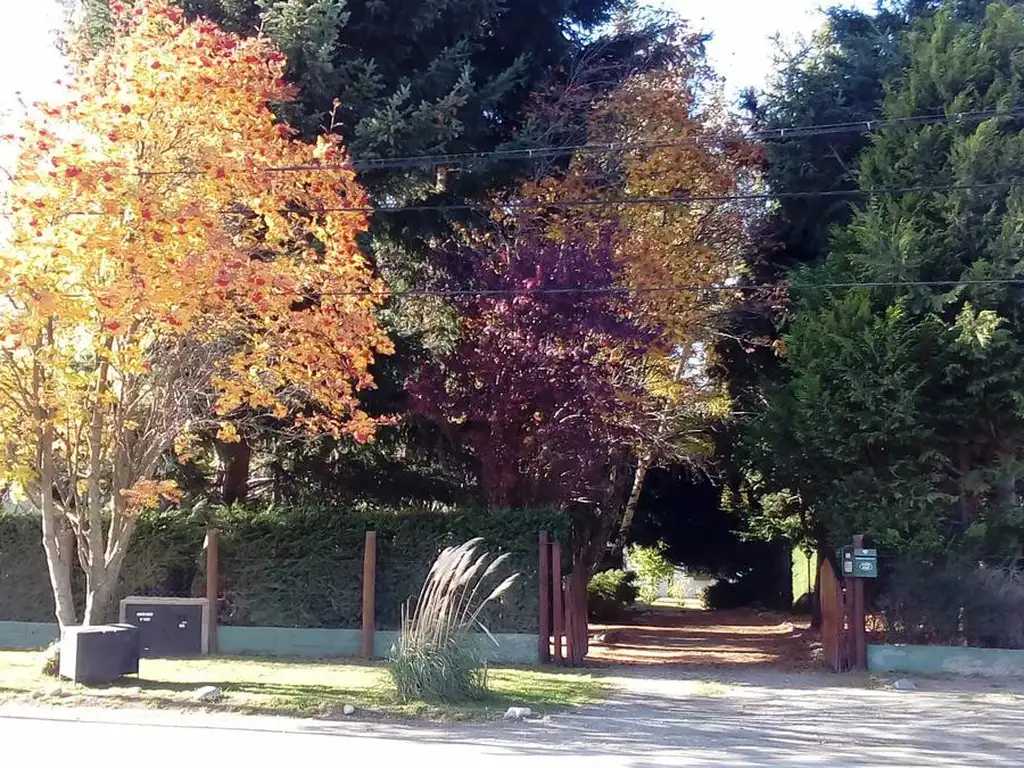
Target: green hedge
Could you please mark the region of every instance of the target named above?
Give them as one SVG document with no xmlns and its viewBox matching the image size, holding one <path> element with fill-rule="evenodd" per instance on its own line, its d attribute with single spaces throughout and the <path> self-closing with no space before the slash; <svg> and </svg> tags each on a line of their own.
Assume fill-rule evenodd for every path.
<svg viewBox="0 0 1024 768">
<path fill-rule="evenodd" d="M 498 631 L 529 631 L 536 628 L 537 610 L 536 564 L 538 531 L 543 527 L 564 540 L 565 519 L 549 510 L 487 510 L 432 506 L 389 508 L 359 503 L 344 508 L 266 508 L 219 510 L 215 521 L 221 532 L 221 623 L 242 626 L 325 627 L 354 628 L 360 626 L 364 532 L 378 531 L 376 603 L 378 628 L 397 629 L 403 603 L 417 592 L 439 549 L 479 535 L 491 552 L 509 552 L 508 570 L 522 573 L 520 581 L 487 618 L 488 626 Z M 178 509 L 145 515 L 138 524 L 121 577 L 117 595 L 202 595 L 204 572 L 202 547 L 206 521 L 203 515 Z M 15 513 L 0 513 L 0 620 L 50 621 L 54 613 L 36 517 Z"/>
<path fill-rule="evenodd" d="M 49 583 L 41 539 L 41 532 L 38 518 L 26 514 L 0 512 L 0 620 L 53 621 L 54 611 L 52 593 Z"/>
</svg>

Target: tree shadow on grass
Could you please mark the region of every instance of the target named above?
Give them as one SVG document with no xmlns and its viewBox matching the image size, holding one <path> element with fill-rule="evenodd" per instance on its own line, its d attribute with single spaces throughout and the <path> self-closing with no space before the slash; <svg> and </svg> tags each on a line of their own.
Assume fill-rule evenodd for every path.
<svg viewBox="0 0 1024 768">
<path fill-rule="evenodd" d="M 356 707 L 357 719 L 375 719 L 463 721 L 492 719 L 502 714 L 511 706 L 524 706 L 551 711 L 563 710 L 566 706 L 552 701 L 552 695 L 542 690 L 514 694 L 490 691 L 479 698 L 451 701 L 429 699 L 402 701 L 395 692 L 384 684 L 370 687 L 352 687 L 314 684 L 219 680 L 212 674 L 209 679 L 183 682 L 128 678 L 113 685 L 92 686 L 69 690 L 54 698 L 66 704 L 80 703 L 84 700 L 94 704 L 206 711 L 219 711 L 246 714 L 315 717 L 326 719 L 353 719 L 342 712 L 346 704 Z M 222 696 L 215 700 L 200 700 L 191 695 L 208 685 L 222 690 Z"/>
</svg>

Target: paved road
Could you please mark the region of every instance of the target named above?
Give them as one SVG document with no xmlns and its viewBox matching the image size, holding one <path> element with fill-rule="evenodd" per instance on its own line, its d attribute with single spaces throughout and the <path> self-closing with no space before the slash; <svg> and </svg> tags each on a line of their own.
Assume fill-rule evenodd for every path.
<svg viewBox="0 0 1024 768">
<path fill-rule="evenodd" d="M 0 765 L 29 765 L 17 756 L 47 754 L 46 765 L 63 755 L 74 758 L 76 768 L 108 768 L 113 761 L 150 766 L 204 764 L 204 755 L 219 755 L 216 765 L 295 767 L 324 764 L 425 766 L 439 759 L 446 767 L 479 765 L 522 768 L 656 768 L 667 766 L 779 768 L 809 765 L 944 768 L 975 766 L 1000 768 L 1024 764 L 1024 694 L 976 684 L 966 688 L 947 683 L 922 684 L 922 690 L 906 693 L 835 685 L 835 678 L 812 675 L 747 676 L 709 682 L 677 679 L 620 678 L 620 691 L 605 704 L 533 723 L 494 723 L 453 728 L 350 722 L 323 722 L 224 715 L 176 714 L 147 711 L 5 709 L 0 712 Z"/>
</svg>

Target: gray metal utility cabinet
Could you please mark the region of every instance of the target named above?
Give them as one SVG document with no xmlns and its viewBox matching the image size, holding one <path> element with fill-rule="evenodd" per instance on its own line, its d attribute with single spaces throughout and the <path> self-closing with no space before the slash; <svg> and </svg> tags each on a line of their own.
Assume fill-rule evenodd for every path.
<svg viewBox="0 0 1024 768">
<path fill-rule="evenodd" d="M 63 629 L 61 636 L 59 675 L 76 683 L 93 684 L 112 683 L 126 675 L 139 674 L 140 634 L 137 628 L 131 625 L 117 624 L 92 626 L 70 626 Z"/>
<path fill-rule="evenodd" d="M 178 658 L 209 654 L 209 643 L 210 613 L 208 600 L 204 598 L 187 598 L 131 596 L 123 599 L 120 604 L 120 622 L 136 626 L 140 634 L 141 654 L 142 658 Z"/>
</svg>

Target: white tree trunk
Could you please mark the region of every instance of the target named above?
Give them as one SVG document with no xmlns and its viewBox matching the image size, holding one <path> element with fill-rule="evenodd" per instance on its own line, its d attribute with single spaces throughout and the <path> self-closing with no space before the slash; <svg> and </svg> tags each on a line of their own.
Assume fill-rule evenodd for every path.
<svg viewBox="0 0 1024 768">
<path fill-rule="evenodd" d="M 111 602 L 127 550 L 128 540 L 134 527 L 134 519 L 123 518 L 124 524 L 115 532 L 111 533 L 106 552 L 102 551 L 94 554 L 94 566 L 86 570 L 86 600 L 84 625 L 95 625 L 104 623 L 111 608 Z"/>
<path fill-rule="evenodd" d="M 42 528 L 42 539 L 55 605 L 55 616 L 61 628 L 76 624 L 76 619 L 71 584 L 72 551 L 74 536 L 65 518 L 58 512 L 54 497 L 53 431 L 48 425 L 40 431 L 40 479 L 39 506 Z"/>
<path fill-rule="evenodd" d="M 86 573 L 86 601 L 83 625 L 99 625 L 105 622 L 112 591 L 111 585 L 116 583 L 117 575 L 109 573 L 106 568 L 100 567 L 94 573 Z"/>
<path fill-rule="evenodd" d="M 649 453 L 640 457 L 634 475 L 633 483 L 625 507 L 619 530 L 617 542 L 620 548 L 625 546 L 638 506 L 647 475 L 653 463 L 653 456 Z"/>
</svg>

